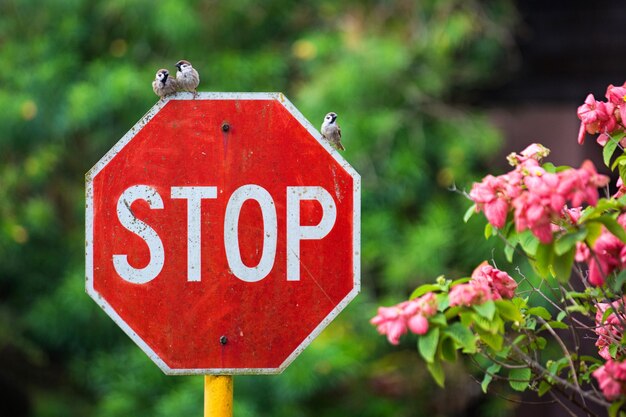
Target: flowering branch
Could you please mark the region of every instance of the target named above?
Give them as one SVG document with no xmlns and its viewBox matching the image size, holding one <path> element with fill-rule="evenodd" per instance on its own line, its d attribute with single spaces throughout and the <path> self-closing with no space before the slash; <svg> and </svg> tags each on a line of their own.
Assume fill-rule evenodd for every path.
<svg viewBox="0 0 626 417">
<path fill-rule="evenodd" d="M 597 189 L 607 187 L 610 178 L 597 172 L 593 162 L 584 161 L 580 168 L 558 167 L 544 160 L 551 151 L 538 143 L 508 157 L 512 170 L 500 176 L 489 175 L 473 185 L 467 197 L 474 202 L 465 215 L 466 221 L 477 212 L 486 217 L 485 237 L 498 237 L 505 241 L 504 254 L 508 262 L 523 260 L 530 263 L 541 282 L 536 286 L 517 269 L 521 279 L 531 290 L 520 291 L 517 281 L 506 272 L 483 261 L 470 276 L 453 281 L 441 276 L 434 283 L 419 286 L 408 300 L 391 307 L 380 307 L 371 322 L 394 345 L 409 332 L 417 335 L 419 351 L 436 383 L 443 386 L 445 379 L 441 362 L 456 360 L 458 353 L 487 361 L 481 385 L 485 393 L 493 379 L 506 379 L 513 390 L 534 390 L 540 397 L 548 393 L 571 414 L 575 415 L 570 407 L 577 407 L 588 415 L 597 415 L 587 407 L 586 401 L 605 407 L 611 417 L 626 415 L 621 408 L 626 401 L 626 298 L 623 293 L 626 282 L 626 110 L 626 84 L 620 87 L 608 86 L 605 103 L 589 95 L 578 109 L 581 126 L 577 141 L 582 144 L 587 134 L 597 135 L 597 141 L 603 148 L 603 159 L 606 166 L 619 173 L 618 190 L 613 196 L 601 198 Z M 596 339 L 597 356 L 581 355 L 581 339 Z M 555 358 L 545 349 L 550 343 L 558 346 L 563 355 Z M 560 330 L 567 330 L 570 339 L 564 339 Z"/>
</svg>

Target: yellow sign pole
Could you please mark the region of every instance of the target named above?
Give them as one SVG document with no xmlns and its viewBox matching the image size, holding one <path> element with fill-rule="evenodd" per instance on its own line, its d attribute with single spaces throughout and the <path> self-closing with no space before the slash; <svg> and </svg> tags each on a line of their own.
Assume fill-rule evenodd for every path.
<svg viewBox="0 0 626 417">
<path fill-rule="evenodd" d="M 204 380 L 204 417 L 232 417 L 233 413 L 233 379 L 232 375 L 205 375 Z"/>
</svg>

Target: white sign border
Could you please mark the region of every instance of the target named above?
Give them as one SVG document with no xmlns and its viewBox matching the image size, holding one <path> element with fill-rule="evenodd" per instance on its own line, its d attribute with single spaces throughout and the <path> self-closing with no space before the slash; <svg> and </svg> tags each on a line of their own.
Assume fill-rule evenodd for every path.
<svg viewBox="0 0 626 417">
<path fill-rule="evenodd" d="M 321 135 L 316 129 L 282 93 L 244 92 L 245 93 L 200 92 L 195 99 L 192 93 L 177 93 L 157 102 L 93 167 L 85 175 L 86 188 L 85 223 L 85 246 L 86 292 L 105 312 L 148 356 L 166 375 L 231 375 L 276 374 L 282 373 L 294 360 L 360 292 L 361 256 L 361 177 L 354 169 Z M 301 124 L 353 179 L 353 288 L 285 360 L 278 368 L 223 368 L 189 369 L 173 368 L 166 364 L 146 342 L 134 331 L 102 296 L 95 290 L 93 280 L 93 222 L 94 218 L 93 207 L 93 180 L 98 174 L 169 101 L 176 100 L 276 100 Z"/>
</svg>

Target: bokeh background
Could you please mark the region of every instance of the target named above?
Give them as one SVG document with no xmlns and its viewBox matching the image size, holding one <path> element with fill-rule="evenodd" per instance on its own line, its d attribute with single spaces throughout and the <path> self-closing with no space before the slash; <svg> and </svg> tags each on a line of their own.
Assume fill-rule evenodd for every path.
<svg viewBox="0 0 626 417">
<path fill-rule="evenodd" d="M 202 377 L 166 377 L 84 293 L 84 174 L 157 101 L 150 85 L 156 71 L 183 58 L 191 60 L 201 75 L 200 91 L 281 91 L 317 126 L 327 111 L 339 112 L 346 149 L 344 156 L 362 174 L 362 294 L 282 375 L 235 377 L 235 416 L 504 416 L 541 414 L 537 405 L 518 405 L 520 397 L 496 383 L 490 396 L 482 395 L 471 363 L 447 367 L 448 387 L 437 389 L 415 351 L 415 339 L 407 336 L 399 347 L 390 347 L 368 322 L 379 304 L 394 304 L 406 298 L 414 287 L 444 274 L 450 277 L 466 276 L 480 261 L 494 257 L 493 243 L 481 239 L 483 223 L 478 219 L 462 223 L 468 200 L 450 189 L 466 190 L 484 174 L 505 169 L 502 155 L 539 140 L 554 150 L 554 162 L 578 165 L 583 158 L 599 154 L 592 143 L 578 148 L 576 107 L 590 91 L 601 97 L 607 84 L 626 81 L 626 7 L 612 1 L 414 0 L 231 0 L 0 0 L 0 309 L 0 417 L 129 417 L 202 415 Z"/>
</svg>

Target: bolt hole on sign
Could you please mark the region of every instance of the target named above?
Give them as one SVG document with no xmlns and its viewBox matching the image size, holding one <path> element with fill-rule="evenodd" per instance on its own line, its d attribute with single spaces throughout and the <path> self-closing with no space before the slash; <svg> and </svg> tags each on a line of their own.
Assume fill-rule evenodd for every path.
<svg viewBox="0 0 626 417">
<path fill-rule="evenodd" d="M 191 94 L 179 93 L 159 101 L 86 175 L 86 292 L 166 374 L 240 374 L 281 373 L 360 291 L 360 176 L 281 93 L 201 93 L 194 99 Z"/>
</svg>

